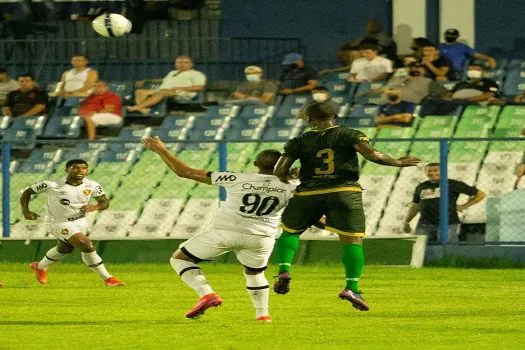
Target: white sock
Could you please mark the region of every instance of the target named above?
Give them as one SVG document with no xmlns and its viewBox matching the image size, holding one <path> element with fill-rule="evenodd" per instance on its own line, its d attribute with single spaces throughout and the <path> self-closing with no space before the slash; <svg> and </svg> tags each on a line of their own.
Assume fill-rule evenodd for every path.
<svg viewBox="0 0 525 350">
<path fill-rule="evenodd" d="M 47 269 L 48 266 L 54 263 L 59 261 L 64 258 L 66 254 L 62 254 L 58 252 L 57 247 L 53 247 L 47 251 L 44 258 L 39 262 L 38 261 L 37 268 L 40 269 Z"/>
<path fill-rule="evenodd" d="M 269 316 L 269 284 L 263 272 L 255 275 L 250 275 L 243 273 L 246 279 L 247 291 L 251 298 L 254 306 L 256 310 L 256 317 L 265 316 Z"/>
<path fill-rule="evenodd" d="M 94 252 L 86 253 L 82 252 L 82 259 L 85 264 L 93 271 L 97 273 L 103 280 L 105 280 L 111 277 L 113 277 L 106 269 L 103 263 L 102 258 L 98 255 L 96 251 Z"/>
<path fill-rule="evenodd" d="M 170 258 L 170 263 L 172 267 L 179 275 L 182 281 L 184 282 L 191 288 L 201 297 L 208 294 L 213 293 L 213 291 L 211 287 L 208 283 L 202 271 L 195 263 L 179 259 L 172 258 Z"/>
</svg>

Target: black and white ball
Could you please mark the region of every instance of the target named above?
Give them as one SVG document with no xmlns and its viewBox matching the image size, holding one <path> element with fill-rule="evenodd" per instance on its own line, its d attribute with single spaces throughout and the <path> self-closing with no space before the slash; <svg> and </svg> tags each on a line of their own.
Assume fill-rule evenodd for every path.
<svg viewBox="0 0 525 350">
<path fill-rule="evenodd" d="M 110 13 L 108 14 L 104 14 L 97 17 L 93 20 L 92 25 L 93 30 L 99 34 L 104 37 L 122 37 L 126 35 L 131 31 L 132 27 L 132 23 L 125 17 L 119 14 Z"/>
</svg>

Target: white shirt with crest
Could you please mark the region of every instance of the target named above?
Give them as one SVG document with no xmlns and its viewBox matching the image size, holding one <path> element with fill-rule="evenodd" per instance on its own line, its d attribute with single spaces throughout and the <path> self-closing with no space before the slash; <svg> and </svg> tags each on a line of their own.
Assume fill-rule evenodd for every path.
<svg viewBox="0 0 525 350">
<path fill-rule="evenodd" d="M 45 180 L 35 183 L 29 187 L 37 194 L 43 193 L 47 193 L 47 201 L 45 219 L 45 223 L 57 223 L 69 221 L 84 217 L 85 213 L 81 208 L 89 203 L 91 197 L 98 197 L 104 195 L 105 193 L 101 185 L 94 181 L 84 178 L 81 184 L 74 186 L 67 184 L 65 179 L 56 181 L 52 180 Z"/>
<path fill-rule="evenodd" d="M 282 213 L 293 193 L 297 184 L 286 184 L 280 181 L 278 177 L 271 175 L 247 173 L 213 172 L 211 177 L 212 184 L 223 186 L 227 192 L 227 199 L 216 211 L 212 223 L 212 227 L 221 230 L 264 236 L 275 237 L 278 233 Z"/>
</svg>

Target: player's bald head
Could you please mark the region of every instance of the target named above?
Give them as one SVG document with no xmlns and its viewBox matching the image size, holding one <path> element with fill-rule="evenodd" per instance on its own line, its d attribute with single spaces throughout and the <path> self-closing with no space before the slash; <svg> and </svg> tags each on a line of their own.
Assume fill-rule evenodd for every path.
<svg viewBox="0 0 525 350">
<path fill-rule="evenodd" d="M 278 150 L 272 149 L 268 149 L 262 151 L 257 155 L 254 163 L 259 169 L 264 170 L 270 170 L 272 171 L 282 154 Z"/>
<path fill-rule="evenodd" d="M 336 104 L 331 102 L 314 102 L 305 107 L 302 111 L 303 115 L 307 121 L 325 121 L 335 119 L 337 118 L 338 109 Z"/>
</svg>

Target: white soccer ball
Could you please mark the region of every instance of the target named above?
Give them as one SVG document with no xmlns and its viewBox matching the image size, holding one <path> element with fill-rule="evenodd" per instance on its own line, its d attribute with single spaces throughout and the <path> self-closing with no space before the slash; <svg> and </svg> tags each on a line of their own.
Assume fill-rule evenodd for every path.
<svg viewBox="0 0 525 350">
<path fill-rule="evenodd" d="M 104 37 L 121 37 L 127 35 L 131 31 L 132 27 L 132 23 L 127 18 L 123 16 L 118 14 L 111 13 L 109 14 L 104 14 L 97 17 L 93 20 L 92 25 L 93 30 L 99 34 Z"/>
</svg>

